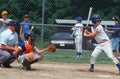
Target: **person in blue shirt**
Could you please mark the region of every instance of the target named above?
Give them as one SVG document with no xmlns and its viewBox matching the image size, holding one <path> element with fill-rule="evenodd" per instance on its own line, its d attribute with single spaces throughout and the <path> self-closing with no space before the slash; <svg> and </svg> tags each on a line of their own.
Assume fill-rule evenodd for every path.
<svg viewBox="0 0 120 79">
<path fill-rule="evenodd" d="M 115 24 L 115 26 L 113 28 L 115 29 L 111 30 L 105 29 L 105 31 L 111 34 L 111 38 L 110 36 L 111 39 L 113 52 L 114 51 L 116 51 L 116 56 L 118 59 L 119 55 L 119 36 L 120 28 L 120 24 L 118 23 L 119 19 L 119 17 L 117 16 L 115 16 L 112 18 Z M 119 29 L 118 30 L 118 28 L 119 28 Z"/>
<path fill-rule="evenodd" d="M 29 33 L 32 32 L 33 26 L 31 25 L 32 23 L 33 22 L 29 21 L 29 15 L 27 14 L 25 14 L 23 18 L 24 18 L 24 20 L 21 24 L 20 29 L 20 34 L 19 32 L 21 40 L 24 41 L 25 39 L 24 40 L 24 35 L 25 33 Z"/>
</svg>

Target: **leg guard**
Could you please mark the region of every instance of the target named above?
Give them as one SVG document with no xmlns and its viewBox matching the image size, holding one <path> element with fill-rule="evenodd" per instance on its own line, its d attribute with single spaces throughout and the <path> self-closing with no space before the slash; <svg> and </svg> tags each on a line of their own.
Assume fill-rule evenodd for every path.
<svg viewBox="0 0 120 79">
<path fill-rule="evenodd" d="M 22 67 L 26 70 L 30 70 L 31 68 L 30 61 L 26 58 L 25 58 L 22 63 L 22 65 L 25 67 Z"/>
</svg>

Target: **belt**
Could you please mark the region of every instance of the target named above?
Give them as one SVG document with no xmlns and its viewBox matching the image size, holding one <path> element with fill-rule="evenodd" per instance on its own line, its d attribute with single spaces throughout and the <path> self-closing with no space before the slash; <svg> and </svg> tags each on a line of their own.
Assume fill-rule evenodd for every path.
<svg viewBox="0 0 120 79">
<path fill-rule="evenodd" d="M 99 42 L 99 44 L 104 43 L 110 40 L 105 39 L 101 42 Z"/>
</svg>

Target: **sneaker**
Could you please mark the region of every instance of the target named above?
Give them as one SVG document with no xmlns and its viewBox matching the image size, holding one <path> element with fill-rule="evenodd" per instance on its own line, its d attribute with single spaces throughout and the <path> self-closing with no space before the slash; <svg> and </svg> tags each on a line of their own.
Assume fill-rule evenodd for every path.
<svg viewBox="0 0 120 79">
<path fill-rule="evenodd" d="M 83 57 L 80 55 L 75 56 L 78 58 L 79 58 Z"/>
<path fill-rule="evenodd" d="M 13 67 L 9 64 L 2 64 L 1 67 L 4 68 L 11 68 Z"/>
<path fill-rule="evenodd" d="M 90 72 L 94 72 L 94 68 L 90 68 L 89 70 Z"/>
<path fill-rule="evenodd" d="M 81 58 L 82 57 L 81 53 L 77 53 L 76 56 L 77 58 Z"/>
<path fill-rule="evenodd" d="M 19 66 L 20 70 L 22 69 L 27 70 L 31 70 L 31 66 L 28 67 L 24 66 L 22 64 Z"/>
<path fill-rule="evenodd" d="M 21 64 L 19 67 L 21 71 L 21 69 L 24 69 L 26 70 L 26 67 Z"/>
</svg>

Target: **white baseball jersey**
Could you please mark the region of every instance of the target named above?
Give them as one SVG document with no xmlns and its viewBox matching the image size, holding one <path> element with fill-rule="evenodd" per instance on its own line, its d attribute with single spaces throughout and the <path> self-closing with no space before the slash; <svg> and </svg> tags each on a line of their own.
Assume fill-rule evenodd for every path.
<svg viewBox="0 0 120 79">
<path fill-rule="evenodd" d="M 100 25 L 99 25 L 94 29 L 92 26 L 91 30 L 92 28 L 92 32 L 96 32 L 94 31 L 98 32 L 98 33 L 95 38 L 95 40 L 99 43 L 103 42 L 105 40 L 109 40 L 109 38 L 106 34 L 102 26 Z"/>
<path fill-rule="evenodd" d="M 76 24 L 75 25 L 72 29 L 75 31 L 74 34 L 75 36 L 80 35 L 82 36 L 83 30 L 80 29 L 83 28 L 83 24 L 79 23 L 78 23 Z"/>
<path fill-rule="evenodd" d="M 5 19 L 5 21 L 2 17 L 0 20 L 3 22 L 0 22 L 0 28 L 1 26 L 0 31 L 0 33 L 4 31 L 8 28 L 6 24 L 10 21 L 12 20 L 10 19 Z"/>
</svg>

